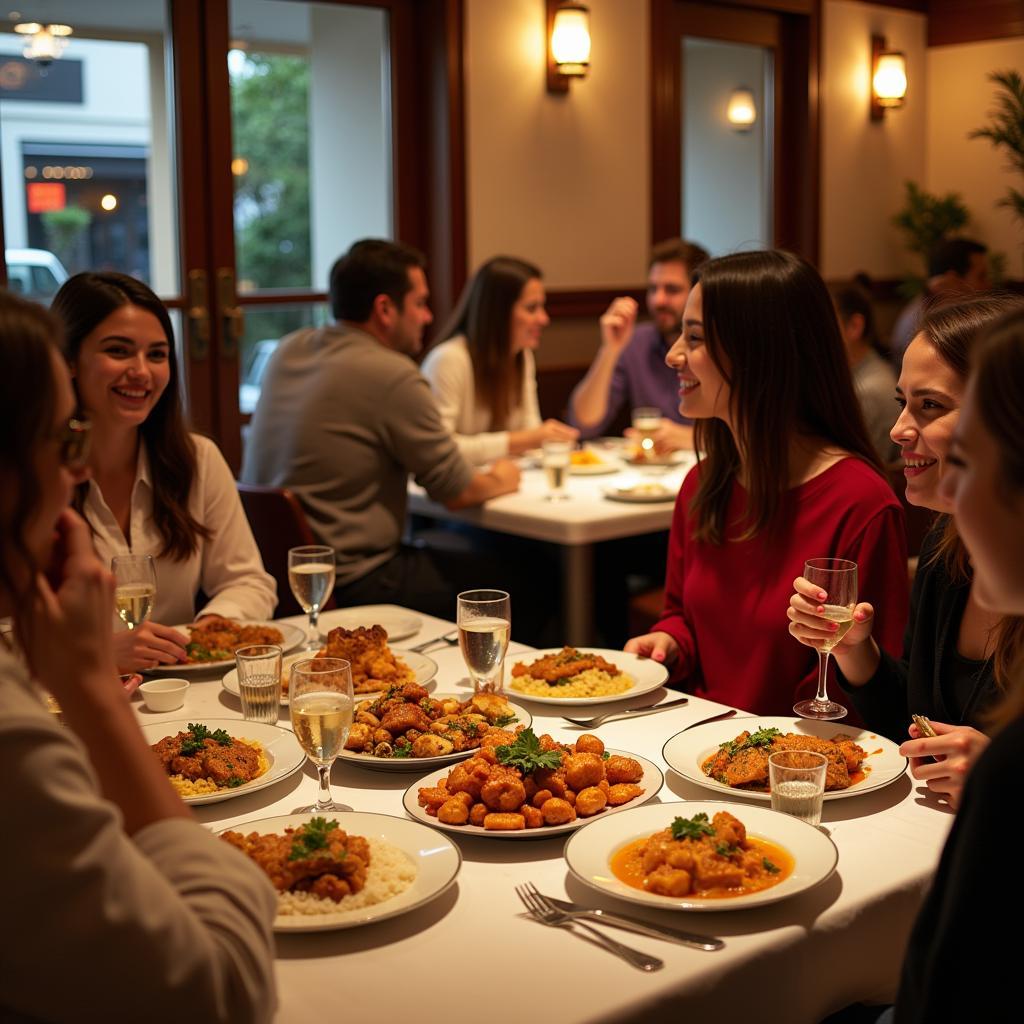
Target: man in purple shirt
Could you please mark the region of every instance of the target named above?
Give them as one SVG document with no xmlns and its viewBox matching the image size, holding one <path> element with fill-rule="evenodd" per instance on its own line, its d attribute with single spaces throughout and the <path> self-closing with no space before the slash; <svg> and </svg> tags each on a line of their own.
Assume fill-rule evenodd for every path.
<svg viewBox="0 0 1024 1024">
<path fill-rule="evenodd" d="M 627 401 L 630 408 L 659 407 L 664 418 L 654 439 L 656 452 L 662 454 L 693 446 L 691 422 L 679 414 L 678 377 L 665 363 L 665 355 L 680 333 L 683 312 L 690 289 L 692 273 L 710 257 L 700 245 L 673 238 L 654 246 L 648 269 L 647 305 L 652 321 L 636 326 L 637 303 L 630 297 L 617 297 L 600 320 L 601 344 L 589 370 L 570 397 L 570 419 L 584 437 L 599 435 Z"/>
</svg>

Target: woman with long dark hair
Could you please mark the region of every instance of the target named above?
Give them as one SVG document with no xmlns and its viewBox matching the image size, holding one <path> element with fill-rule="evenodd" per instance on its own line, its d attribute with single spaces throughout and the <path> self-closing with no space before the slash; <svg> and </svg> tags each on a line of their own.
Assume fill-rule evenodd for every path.
<svg viewBox="0 0 1024 1024">
<path fill-rule="evenodd" d="M 453 433 L 465 458 L 476 465 L 539 447 L 546 440 L 574 440 L 579 433 L 573 428 L 552 418 L 542 422 L 538 404 L 534 350 L 538 347 L 542 330 L 548 323 L 541 271 L 536 266 L 514 257 L 497 256 L 483 264 L 465 287 L 456 308 L 440 336 L 443 340 L 427 356 L 421 369 L 434 391 L 443 423 Z"/>
<path fill-rule="evenodd" d="M 58 352 L 59 323 L 43 309 L 0 290 L 0 533 L 0 616 L 10 616 L 17 647 L 0 637 L 0 773 L 4 787 L 5 838 L 0 847 L 0 874 L 6 880 L 5 927 L 0 935 L 0 1019 L 76 1021 L 101 1012 L 126 1020 L 199 1018 L 226 1022 L 271 1020 L 274 1008 L 272 923 L 276 896 L 260 870 L 201 826 L 173 790 L 143 736 L 118 679 L 112 642 L 113 578 L 92 550 L 89 527 L 67 506 L 74 487 L 85 479 L 89 423 L 78 412 L 66 365 Z M 42 684 L 59 702 L 65 725 L 48 712 L 36 684 Z"/>
<path fill-rule="evenodd" d="M 194 619 L 196 594 L 201 590 L 208 599 L 199 615 L 261 620 L 274 613 L 277 586 L 264 569 L 228 466 L 213 441 L 188 431 L 184 418 L 173 332 L 166 308 L 146 285 L 122 273 L 86 273 L 73 276 L 58 290 L 51 309 L 65 324 L 66 355 L 80 404 L 93 422 L 92 477 L 77 489 L 74 503 L 92 529 L 97 553 L 107 562 L 117 554 L 152 554 L 157 562 L 157 594 L 151 620 L 131 632 L 119 632 L 115 639 L 119 668 L 127 672 L 185 660 L 187 637 L 171 627 Z"/>
<path fill-rule="evenodd" d="M 1022 298 L 987 295 L 932 309 L 906 351 L 897 390 L 900 412 L 890 432 L 904 459 L 908 502 L 940 513 L 924 545 L 914 581 L 910 616 L 900 659 L 881 650 L 871 635 L 876 616 L 868 603 L 857 605 L 853 627 L 832 651 L 842 684 L 868 726 L 896 740 L 909 730 L 914 742 L 904 743 L 903 753 L 913 757 L 912 773 L 956 807 L 968 769 L 987 744 L 987 716 L 1005 688 L 1012 663 L 1024 643 L 1024 621 L 988 612 L 977 600 L 974 575 L 942 484 L 950 470 L 950 443 L 960 415 L 971 350 L 977 337 L 1008 311 L 1024 306 Z M 818 589 L 800 577 L 789 603 L 790 632 L 804 644 L 815 648 L 827 632 L 814 610 L 819 606 Z M 930 717 L 939 736 L 924 739 L 910 722 L 913 713 Z"/>
<path fill-rule="evenodd" d="M 699 271 L 684 312 L 683 335 L 666 357 L 680 381 L 680 412 L 696 420 L 695 445 L 700 461 L 685 479 L 677 499 L 669 544 L 664 615 L 649 634 L 630 640 L 625 649 L 672 664 L 674 681 L 702 696 L 761 714 L 790 714 L 797 699 L 815 696 L 818 656 L 793 644 L 778 614 L 807 558 L 846 558 L 858 563 L 860 595 L 882 604 L 880 639 L 887 649 L 897 650 L 907 611 L 906 546 L 901 507 L 882 474 L 859 412 L 830 296 L 818 273 L 802 259 L 781 251 L 738 253 L 708 262 Z"/>
</svg>

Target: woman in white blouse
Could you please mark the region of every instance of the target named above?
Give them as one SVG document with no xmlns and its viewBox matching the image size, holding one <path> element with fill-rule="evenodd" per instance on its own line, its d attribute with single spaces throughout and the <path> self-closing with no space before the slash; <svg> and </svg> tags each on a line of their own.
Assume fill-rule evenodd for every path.
<svg viewBox="0 0 1024 1024">
<path fill-rule="evenodd" d="M 538 447 L 546 440 L 574 440 L 579 432 L 554 418 L 542 422 L 538 405 L 534 351 L 549 320 L 544 308 L 545 296 L 540 269 L 518 258 L 499 256 L 484 263 L 465 287 L 450 321 L 440 335 L 444 340 L 427 355 L 421 369 L 434 390 L 443 423 L 452 432 L 465 458 L 475 465 Z"/>
<path fill-rule="evenodd" d="M 91 527 L 97 552 L 104 562 L 119 554 L 152 554 L 157 565 L 157 594 L 151 619 L 132 632 L 122 631 L 115 636 L 116 659 L 122 673 L 183 661 L 188 637 L 172 626 L 193 621 L 197 593 L 201 590 L 208 598 L 197 619 L 213 615 L 241 619 L 266 619 L 276 606 L 276 584 L 264 568 L 227 464 L 212 440 L 189 432 L 183 415 L 172 327 L 165 307 L 147 286 L 124 274 L 104 272 L 76 274 L 61 287 L 51 307 L 66 329 L 66 352 L 80 405 L 92 422 L 91 478 L 77 488 L 74 503 Z"/>
</svg>

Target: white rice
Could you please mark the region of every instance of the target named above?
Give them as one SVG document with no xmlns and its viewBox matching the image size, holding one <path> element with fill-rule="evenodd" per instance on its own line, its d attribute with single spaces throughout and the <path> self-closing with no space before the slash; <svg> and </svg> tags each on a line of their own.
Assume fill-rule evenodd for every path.
<svg viewBox="0 0 1024 1024">
<path fill-rule="evenodd" d="M 593 668 L 566 678 L 558 684 L 550 684 L 546 680 L 530 676 L 514 676 L 508 685 L 509 689 L 533 696 L 567 698 L 583 698 L 616 695 L 627 691 L 633 686 L 633 678 L 624 672 L 614 676 L 603 670 Z"/>
<path fill-rule="evenodd" d="M 371 855 L 365 886 L 357 893 L 345 897 L 339 902 L 307 892 L 292 892 L 278 893 L 278 917 L 300 915 L 334 915 L 351 913 L 383 902 L 408 889 L 415 879 L 417 871 L 415 864 L 404 851 L 381 839 L 367 837 Z"/>
</svg>

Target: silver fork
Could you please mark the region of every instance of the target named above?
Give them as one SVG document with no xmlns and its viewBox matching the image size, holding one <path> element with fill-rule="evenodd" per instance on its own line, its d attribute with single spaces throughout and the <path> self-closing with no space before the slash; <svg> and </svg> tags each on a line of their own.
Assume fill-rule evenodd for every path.
<svg viewBox="0 0 1024 1024">
<path fill-rule="evenodd" d="M 448 633 L 423 642 L 408 649 L 414 652 L 423 653 L 434 646 L 441 645 L 445 645 L 452 646 L 458 643 L 458 630 L 453 630 Z"/>
<path fill-rule="evenodd" d="M 516 886 L 515 890 L 531 917 L 544 925 L 571 929 L 580 928 L 593 936 L 593 940 L 634 966 L 646 972 L 650 972 L 661 969 L 664 965 L 663 961 L 618 942 L 582 921 L 574 920 L 567 914 L 553 907 L 547 905 L 525 886 Z"/>
<path fill-rule="evenodd" d="M 586 719 L 577 719 L 563 716 L 564 720 L 576 725 L 589 728 L 595 728 L 604 722 L 614 718 L 638 717 L 659 712 L 668 709 L 688 704 L 689 697 L 682 697 L 662 704 L 652 705 L 611 712 Z"/>
<path fill-rule="evenodd" d="M 720 939 L 682 931 L 666 926 L 652 924 L 630 916 L 612 913 L 598 909 L 580 908 L 567 901 L 557 899 L 540 893 L 531 882 L 526 887 L 541 903 L 563 913 L 571 919 L 582 918 L 657 938 L 708 951 L 713 951 L 724 948 L 725 943 Z"/>
</svg>

